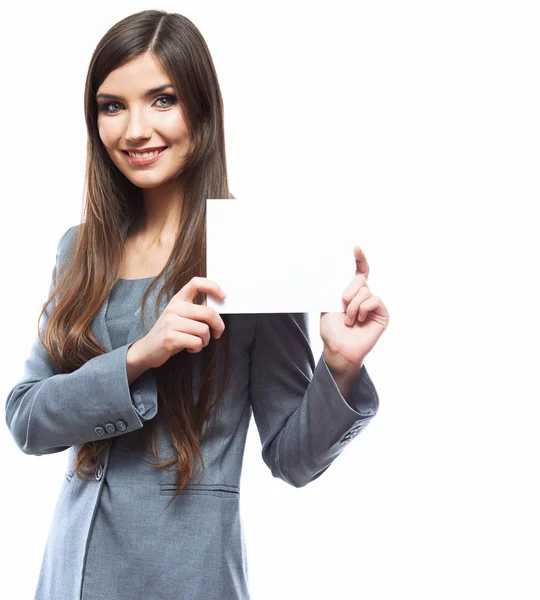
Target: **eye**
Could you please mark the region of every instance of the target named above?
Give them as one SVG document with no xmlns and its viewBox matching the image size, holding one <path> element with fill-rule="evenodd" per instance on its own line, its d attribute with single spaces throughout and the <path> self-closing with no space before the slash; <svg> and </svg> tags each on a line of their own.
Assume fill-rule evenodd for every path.
<svg viewBox="0 0 540 600">
<path fill-rule="evenodd" d="M 165 95 L 158 97 L 156 101 L 157 102 L 161 100 L 166 100 L 171 102 L 170 106 L 174 105 L 176 102 L 176 97 L 171 95 Z M 169 107 L 167 106 L 160 106 L 163 108 Z"/>
<path fill-rule="evenodd" d="M 118 111 L 114 109 L 109 111 L 109 107 L 116 105 L 123 106 L 120 102 L 116 101 L 109 101 L 98 105 L 98 111 L 105 113 L 113 113 Z M 176 104 L 177 100 L 176 96 L 170 95 L 163 95 L 156 98 L 156 103 L 162 100 L 165 100 L 171 103 L 168 105 L 158 105 L 158 108 L 168 108 Z"/>
<path fill-rule="evenodd" d="M 109 106 L 114 105 L 120 105 L 120 103 L 115 101 L 111 102 L 108 102 L 99 104 L 98 106 L 98 110 L 101 112 L 114 112 L 114 109 L 113 111 L 109 111 L 108 108 Z"/>
</svg>

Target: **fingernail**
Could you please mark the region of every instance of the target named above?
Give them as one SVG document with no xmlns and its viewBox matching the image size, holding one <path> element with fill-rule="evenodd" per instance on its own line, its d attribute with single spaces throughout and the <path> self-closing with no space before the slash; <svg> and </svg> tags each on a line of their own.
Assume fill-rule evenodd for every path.
<svg viewBox="0 0 540 600">
<path fill-rule="evenodd" d="M 220 289 L 220 294 L 225 297 L 226 296 L 227 296 L 226 292 L 221 288 Z"/>
</svg>

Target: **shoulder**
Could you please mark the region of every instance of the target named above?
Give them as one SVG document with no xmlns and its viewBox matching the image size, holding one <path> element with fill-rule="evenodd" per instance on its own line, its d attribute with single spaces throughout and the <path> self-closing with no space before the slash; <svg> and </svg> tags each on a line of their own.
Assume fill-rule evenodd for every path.
<svg viewBox="0 0 540 600">
<path fill-rule="evenodd" d="M 61 258 L 67 250 L 71 248 L 76 237 L 79 225 L 75 225 L 68 228 L 61 236 L 57 246 L 57 257 Z"/>
</svg>

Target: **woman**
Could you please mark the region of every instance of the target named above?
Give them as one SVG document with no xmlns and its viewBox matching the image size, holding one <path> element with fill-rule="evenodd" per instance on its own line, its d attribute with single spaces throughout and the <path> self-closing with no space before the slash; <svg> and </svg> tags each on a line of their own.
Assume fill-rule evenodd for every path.
<svg viewBox="0 0 540 600">
<path fill-rule="evenodd" d="M 247 431 L 252 411 L 262 441 L 262 455 L 273 475 L 298 488 L 318 478 L 376 413 L 379 398 L 362 361 L 388 325 L 388 310 L 367 287 L 368 265 L 360 248 L 355 247 L 356 273 L 343 294 L 345 313 L 321 313 L 320 329 L 325 349 L 316 366 L 309 342 L 306 314 L 220 315 L 206 304 L 207 293 L 223 299 L 218 283 L 205 278 L 205 199 L 234 197 L 228 190 L 221 95 L 210 53 L 199 31 L 186 17 L 152 9 L 129 16 L 112 27 L 94 50 L 86 82 L 85 109 L 88 137 L 86 220 L 65 232 L 59 243 L 50 294 L 39 317 L 45 316 L 21 379 L 7 396 L 6 420 L 18 447 L 27 454 L 40 455 L 68 450 L 67 477 L 59 494 L 34 600 L 249 599 L 246 553 L 239 509 L 240 475 Z"/>
</svg>

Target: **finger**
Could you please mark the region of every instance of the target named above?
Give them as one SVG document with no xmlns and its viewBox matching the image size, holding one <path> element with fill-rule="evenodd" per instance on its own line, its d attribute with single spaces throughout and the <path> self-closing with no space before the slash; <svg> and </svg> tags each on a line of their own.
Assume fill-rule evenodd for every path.
<svg viewBox="0 0 540 600">
<path fill-rule="evenodd" d="M 387 308 L 379 296 L 373 295 L 365 301 L 365 307 L 361 304 L 361 309 L 365 310 L 366 314 L 365 319 L 369 314 L 370 320 L 375 320 L 382 324 L 388 325 L 389 315 Z"/>
<path fill-rule="evenodd" d="M 375 304 L 372 300 L 373 296 L 372 294 L 367 298 L 360 304 L 358 314 L 358 322 L 364 322 L 368 315 L 370 311 L 375 308 Z"/>
<path fill-rule="evenodd" d="M 372 294 L 368 287 L 364 285 L 358 292 L 349 304 L 346 311 L 346 315 L 345 324 L 351 326 L 357 321 L 360 312 L 363 304 Z"/>
<path fill-rule="evenodd" d="M 203 345 L 206 346 L 210 342 L 210 338 L 214 329 L 206 322 L 183 317 L 179 317 L 178 325 L 175 326 L 175 330 L 179 332 L 199 337 L 203 341 Z M 213 337 L 219 337 L 219 335 Z"/>
<path fill-rule="evenodd" d="M 193 277 L 182 289 L 177 292 L 173 298 L 177 298 L 184 301 L 193 303 L 196 296 L 199 292 L 209 293 L 221 300 L 227 295 L 222 290 L 218 283 L 207 278 L 201 277 Z"/>
<path fill-rule="evenodd" d="M 198 353 L 208 344 L 203 341 L 201 337 L 181 332 L 176 332 L 178 335 L 178 347 L 184 349 L 190 353 Z"/>
<path fill-rule="evenodd" d="M 369 267 L 366 256 L 359 246 L 355 246 L 354 251 L 356 263 L 356 275 L 363 275 L 367 279 L 369 272 Z"/>
<path fill-rule="evenodd" d="M 363 275 L 355 275 L 347 287 L 346 287 L 342 296 L 342 300 L 344 304 L 344 309 L 346 309 L 349 304 L 359 291 L 363 287 L 367 287 L 367 281 Z"/>
<path fill-rule="evenodd" d="M 174 311 L 175 315 L 203 323 L 208 325 L 212 331 L 214 337 L 219 338 L 225 329 L 225 325 L 223 320 L 217 312 L 213 308 L 203 305 L 192 304 L 184 301 L 175 301 L 171 300 L 170 306 Z"/>
</svg>

